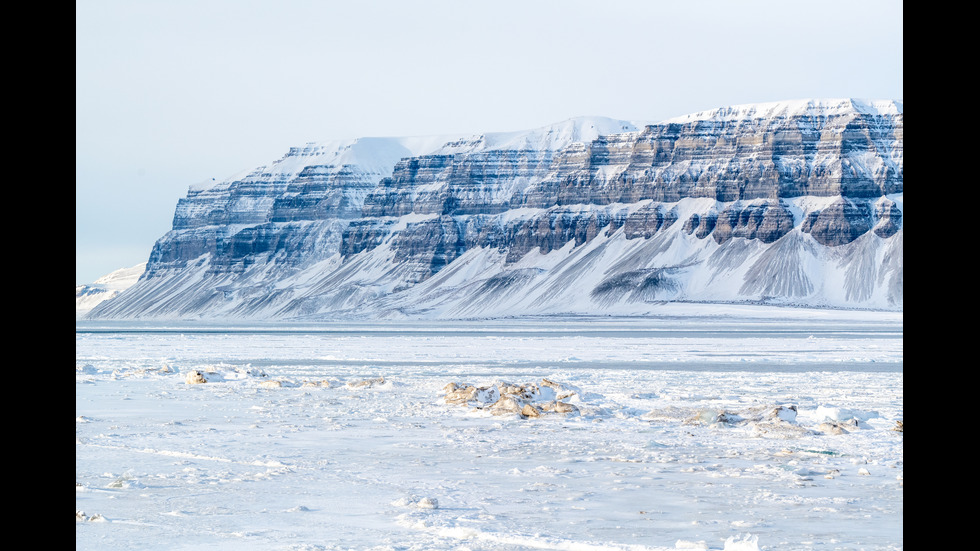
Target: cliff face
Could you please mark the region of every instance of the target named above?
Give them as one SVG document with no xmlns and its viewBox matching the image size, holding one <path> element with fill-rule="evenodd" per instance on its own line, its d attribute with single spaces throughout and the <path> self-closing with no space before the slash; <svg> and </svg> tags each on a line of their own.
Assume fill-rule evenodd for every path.
<svg viewBox="0 0 980 551">
<path fill-rule="evenodd" d="M 533 131 L 460 138 L 366 139 L 294 149 L 270 167 L 203 189 L 192 189 L 177 205 L 173 230 L 158 241 L 140 283 L 92 311 L 90 317 L 211 317 L 276 318 L 365 316 L 459 317 L 559 313 L 643 313 L 668 300 L 742 302 L 890 309 L 902 308 L 903 107 L 901 103 L 822 100 L 731 107 L 642 126 L 606 119 L 577 119 Z"/>
</svg>

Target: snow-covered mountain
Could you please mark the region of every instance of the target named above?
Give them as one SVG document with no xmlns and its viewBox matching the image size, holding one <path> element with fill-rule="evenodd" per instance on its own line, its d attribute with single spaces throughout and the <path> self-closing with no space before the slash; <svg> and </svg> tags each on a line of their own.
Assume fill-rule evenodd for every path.
<svg viewBox="0 0 980 551">
<path fill-rule="evenodd" d="M 91 284 L 76 285 L 76 319 L 83 316 L 100 303 L 116 296 L 121 292 L 135 284 L 146 269 L 148 263 L 144 262 L 131 267 L 119 269 L 101 277 Z"/>
<path fill-rule="evenodd" d="M 524 132 L 414 138 L 368 138 L 295 147 L 276 162 L 222 182 L 192 187 L 176 207 L 173 229 L 156 242 L 144 274 L 134 286 L 91 309 L 90 318 L 184 318 L 307 319 L 418 317 L 446 318 L 552 314 L 645 314 L 667 301 L 755 303 L 902 310 L 903 102 L 824 99 L 732 106 L 648 124 L 597 117 L 579 118 Z"/>
</svg>

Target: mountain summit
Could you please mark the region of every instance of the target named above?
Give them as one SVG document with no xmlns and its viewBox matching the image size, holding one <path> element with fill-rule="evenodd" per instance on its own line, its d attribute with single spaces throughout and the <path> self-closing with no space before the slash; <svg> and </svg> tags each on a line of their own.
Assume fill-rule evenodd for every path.
<svg viewBox="0 0 980 551">
<path fill-rule="evenodd" d="M 90 311 L 89 319 L 238 319 L 453 318 L 562 314 L 648 315 L 665 302 L 713 302 L 902 310 L 903 105 L 901 101 L 814 99 L 726 107 L 648 124 L 597 117 L 575 118 L 535 130 L 477 135 L 360 139 L 298 146 L 273 163 L 226 180 L 193 187 L 177 204 L 172 230 L 157 240 L 140 281 Z"/>
</svg>

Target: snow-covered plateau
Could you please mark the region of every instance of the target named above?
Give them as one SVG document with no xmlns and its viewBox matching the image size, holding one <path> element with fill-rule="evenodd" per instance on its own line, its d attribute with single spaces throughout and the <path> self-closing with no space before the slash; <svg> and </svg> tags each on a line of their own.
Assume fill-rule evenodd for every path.
<svg viewBox="0 0 980 551">
<path fill-rule="evenodd" d="M 76 549 L 81 550 L 517 550 L 897 550 L 903 548 L 903 346 L 902 313 L 676 305 L 661 316 L 638 319 L 563 317 L 500 320 L 337 323 L 76 322 Z"/>
<path fill-rule="evenodd" d="M 522 315 L 657 315 L 663 303 L 726 303 L 901 311 L 903 303 L 904 118 L 902 100 L 812 99 L 730 106 L 649 124 L 598 117 L 581 117 L 526 131 L 412 138 L 364 138 L 296 146 L 279 160 L 224 180 L 191 187 L 175 208 L 173 228 L 155 243 L 144 272 L 131 287 L 97 304 L 76 292 L 76 316 L 90 319 L 303 321 L 349 319 L 473 319 Z"/>
</svg>

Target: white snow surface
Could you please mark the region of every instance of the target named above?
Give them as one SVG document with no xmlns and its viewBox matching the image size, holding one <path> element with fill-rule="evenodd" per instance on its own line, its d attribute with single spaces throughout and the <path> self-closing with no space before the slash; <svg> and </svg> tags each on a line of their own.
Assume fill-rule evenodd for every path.
<svg viewBox="0 0 980 551">
<path fill-rule="evenodd" d="M 851 98 L 811 98 L 735 105 L 693 113 L 668 119 L 662 123 L 687 123 L 706 120 L 723 121 L 762 119 L 771 119 L 805 115 L 823 117 L 862 114 L 877 115 L 894 115 L 903 113 L 904 100 L 861 99 Z"/>
<path fill-rule="evenodd" d="M 122 290 L 129 287 L 136 282 L 145 270 L 147 262 L 144 262 L 131 267 L 119 269 L 97 279 L 93 284 L 102 286 L 107 289 L 114 290 Z"/>
<path fill-rule="evenodd" d="M 902 313 L 679 305 L 656 318 L 555 317 L 488 321 L 254 324 L 76 322 L 76 550 L 433 550 L 764 550 L 903 549 L 903 409 Z M 541 409 L 562 401 L 570 411 L 529 417 L 488 407 L 504 386 L 532 389 L 526 401 Z M 464 403 L 445 400 L 448 384 L 482 389 Z"/>
</svg>

